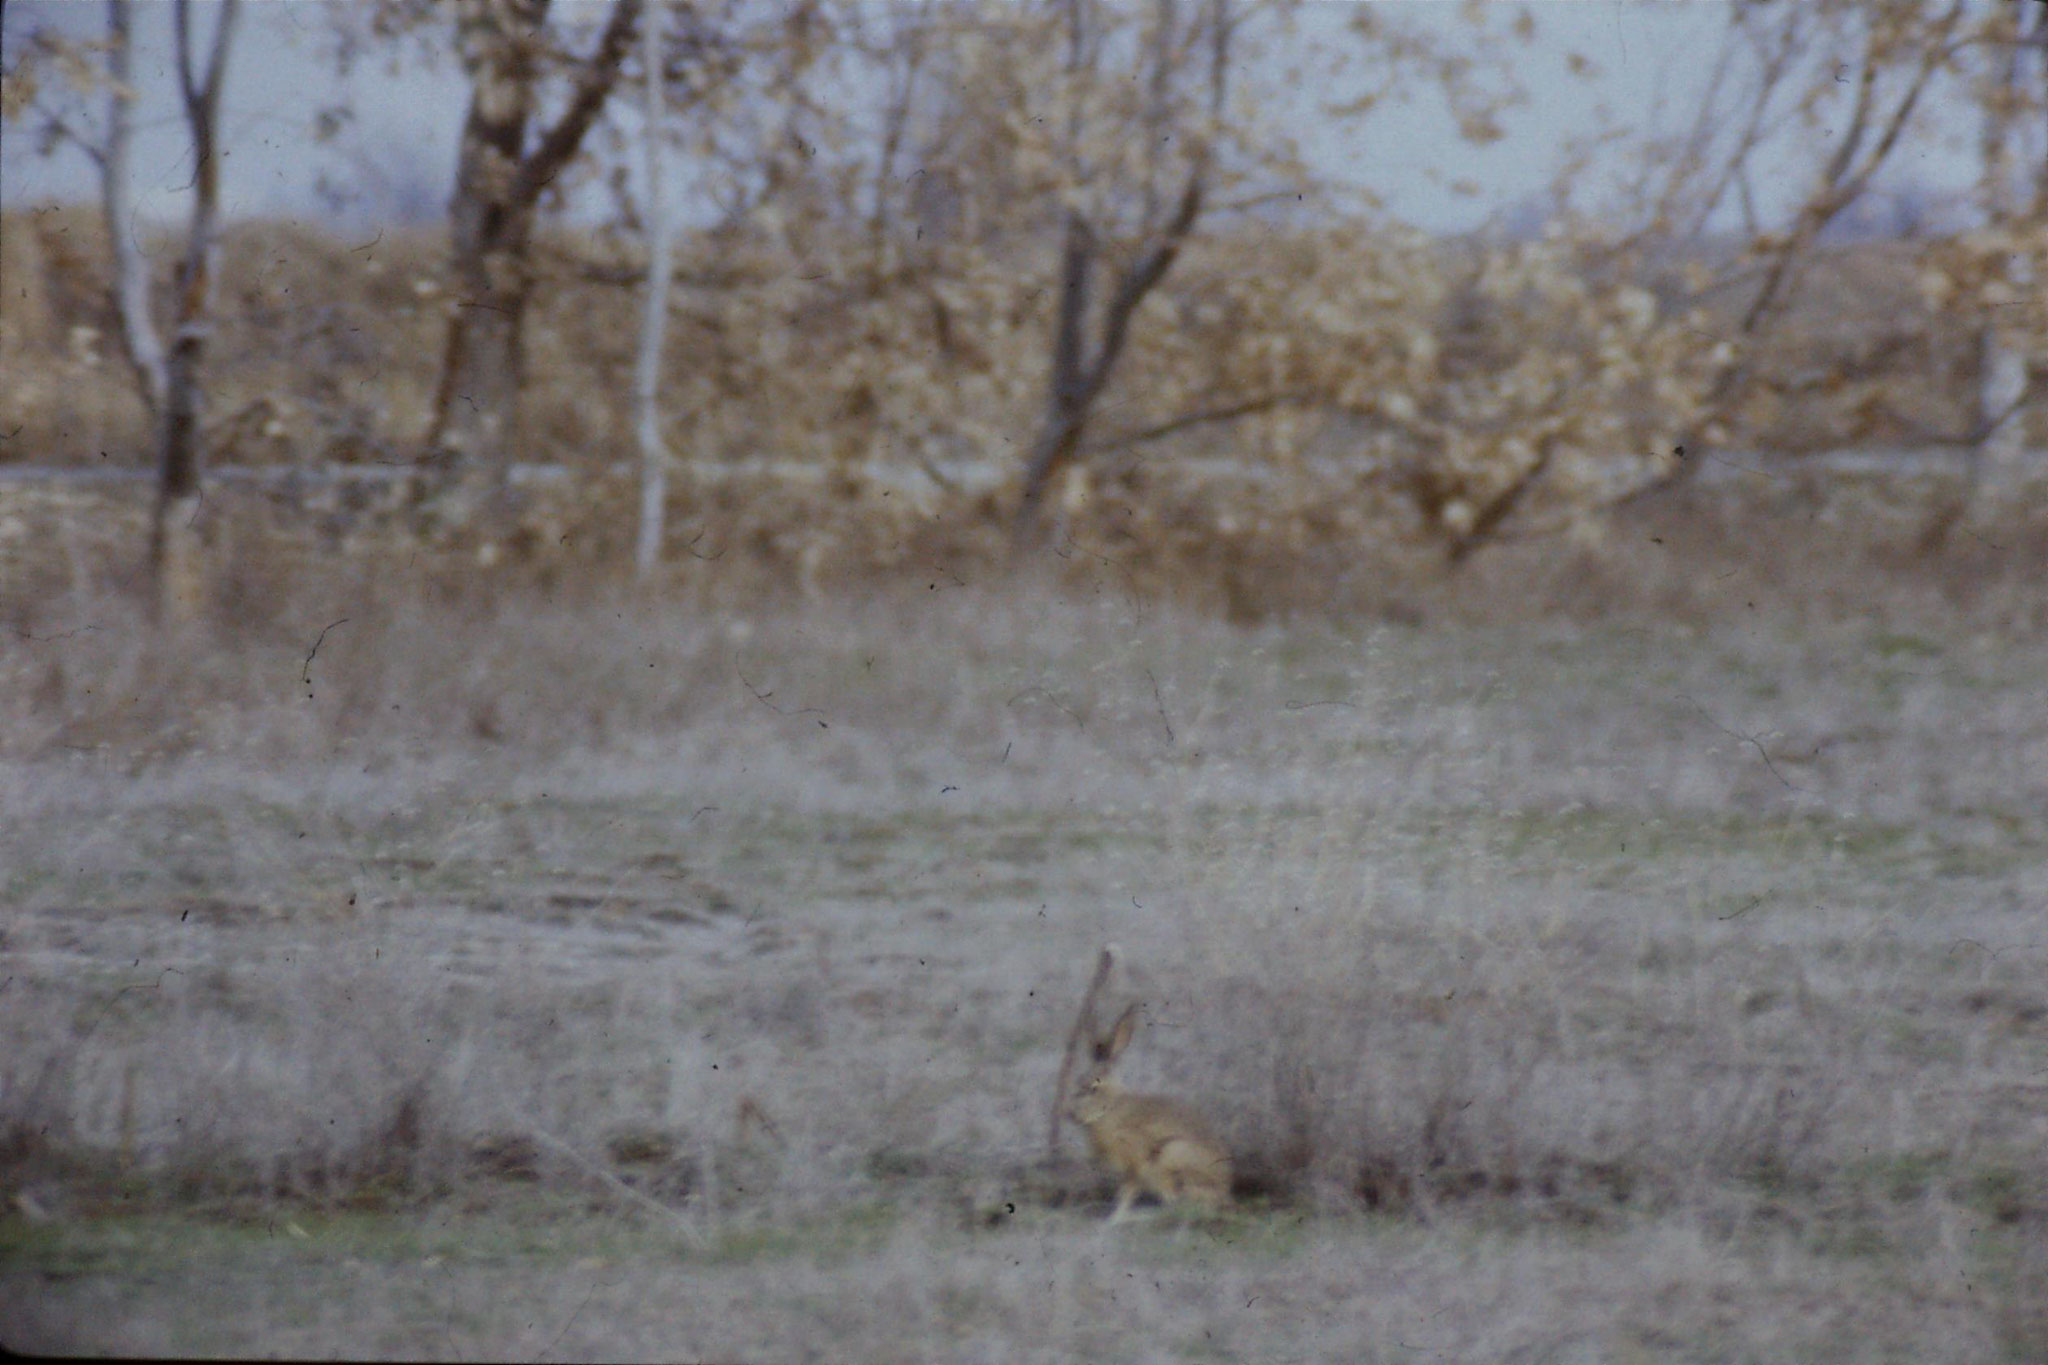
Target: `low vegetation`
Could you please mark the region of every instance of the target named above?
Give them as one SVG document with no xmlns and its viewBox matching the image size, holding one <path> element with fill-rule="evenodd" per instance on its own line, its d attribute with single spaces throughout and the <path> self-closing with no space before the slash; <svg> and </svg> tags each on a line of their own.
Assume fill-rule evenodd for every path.
<svg viewBox="0 0 2048 1365">
<path fill-rule="evenodd" d="M 2040 1122 L 2048 1022 L 2036 932 L 2048 835 L 2034 590 L 1987 580 L 1967 599 L 1867 576 L 1869 612 L 1837 612 L 1825 584 L 1773 592 L 1725 545 L 1678 577 L 1741 576 L 1750 599 L 1488 621 L 1488 599 L 1434 602 L 1435 630 L 1331 615 L 1243 629 L 1098 581 L 871 586 L 863 601 L 700 612 L 587 588 L 488 600 L 308 576 L 276 587 L 290 611 L 214 625 L 205 649 L 141 630 L 133 601 L 74 598 L 75 625 L 7 648 L 5 1105 L 4 1299 L 13 1342 L 92 1349 L 534 1350 L 787 1356 L 829 1334 L 855 1356 L 1393 1353 L 1388 1334 L 1480 1359 L 1551 1347 L 1677 1358 L 2024 1360 L 2040 1355 L 2048 1212 Z M 1146 1016 L 1128 1082 L 1198 1103 L 1238 1164 L 1234 1210 L 1101 1232 L 1111 1190 L 1077 1141 L 1044 1150 L 1061 1042 L 1103 942 L 1120 942 Z M 350 1311 L 299 1307 L 287 1279 Z"/>
</svg>

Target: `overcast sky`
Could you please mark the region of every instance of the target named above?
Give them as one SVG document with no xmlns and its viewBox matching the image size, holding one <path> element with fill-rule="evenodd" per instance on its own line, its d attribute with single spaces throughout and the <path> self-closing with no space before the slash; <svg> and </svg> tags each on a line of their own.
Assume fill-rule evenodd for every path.
<svg viewBox="0 0 2048 1365">
<path fill-rule="evenodd" d="M 1301 108 L 1284 118 L 1314 168 L 1331 179 L 1366 185 L 1395 215 L 1432 231 L 1463 230 L 1544 190 L 1565 140 L 1594 131 L 1602 107 L 1627 126 L 1644 127 L 1662 96 L 1671 111 L 1683 110 L 1696 95 L 1726 13 L 1719 0 L 1648 4 L 1633 0 L 1537 0 L 1538 40 L 1516 68 L 1530 101 L 1509 113 L 1507 139 L 1481 150 L 1460 141 L 1447 117 L 1430 102 L 1381 110 L 1361 124 L 1339 125 L 1314 113 L 1321 91 L 1302 91 Z M 404 218 L 437 218 L 448 197 L 466 88 L 450 52 L 429 65 L 414 46 L 400 65 L 376 53 L 344 79 L 335 71 L 330 13 L 322 0 L 259 0 L 247 5 L 226 80 L 223 150 L 223 205 L 229 215 L 312 219 L 347 231 Z M 137 66 L 143 104 L 134 159 L 138 210 L 152 220 L 180 214 L 191 168 L 174 100 L 169 3 L 147 0 L 138 6 Z M 9 205 L 97 196 L 90 163 L 74 149 L 38 156 L 31 125 L 9 125 L 0 152 L 0 193 Z M 15 0 L 5 8 L 7 52 L 42 25 L 85 39 L 103 33 L 105 7 L 82 0 Z M 1967 183 L 1966 157 L 1930 146 L 1914 150 L 1895 176 L 1938 189 Z M 1350 4 L 1310 5 L 1302 22 L 1303 40 L 1330 45 L 1358 42 L 1346 30 Z M 1414 0 L 1382 7 L 1449 27 L 1460 22 L 1449 0 Z M 321 109 L 351 107 L 353 120 L 325 145 L 313 141 L 312 126 Z M 1564 62 L 1576 51 L 1600 73 L 1591 82 L 1568 77 Z M 210 32 L 214 6 L 202 5 L 201 32 Z M 101 100 L 83 107 L 96 117 Z M 601 208 L 586 201 L 582 217 Z"/>
</svg>

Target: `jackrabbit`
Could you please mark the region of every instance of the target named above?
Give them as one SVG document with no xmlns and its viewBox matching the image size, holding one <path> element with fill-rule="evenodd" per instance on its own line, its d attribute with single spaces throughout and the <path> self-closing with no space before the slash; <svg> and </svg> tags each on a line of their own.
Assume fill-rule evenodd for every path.
<svg viewBox="0 0 2048 1365">
<path fill-rule="evenodd" d="M 1117 1177 L 1120 1188 L 1110 1224 L 1124 1221 L 1139 1194 L 1149 1190 L 1164 1203 L 1190 1202 L 1213 1214 L 1227 1203 L 1232 1179 L 1231 1156 L 1196 1112 L 1166 1096 L 1126 1093 L 1112 1078 L 1112 1068 L 1132 1040 L 1142 1005 L 1129 1006 L 1106 1035 L 1094 1036 L 1092 1021 L 1093 1002 L 1113 958 L 1107 949 L 1069 1043 L 1068 1064 L 1062 1068 L 1063 1079 L 1070 1070 L 1074 1042 L 1086 1035 L 1092 1060 L 1063 1111 L 1085 1129 L 1094 1158 Z"/>
</svg>

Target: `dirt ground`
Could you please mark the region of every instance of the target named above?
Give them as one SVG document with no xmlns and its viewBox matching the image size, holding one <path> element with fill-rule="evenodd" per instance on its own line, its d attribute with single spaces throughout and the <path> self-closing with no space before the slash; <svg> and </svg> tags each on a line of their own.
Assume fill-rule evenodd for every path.
<svg viewBox="0 0 2048 1365">
<path fill-rule="evenodd" d="M 538 1358 L 2012 1362 L 2048 1358 L 2048 646 L 1974 614 L 1784 614 L 1415 626 L 1296 618 L 1243 629 L 1110 591 L 1053 593 L 939 580 L 851 600 L 706 613 L 640 601 L 339 608 L 182 646 L 147 643 L 103 602 L 85 634 L 14 639 L 0 822 L 0 1338 L 44 1353 Z M 1147 1003 L 1128 1081 L 1185 1096 L 1208 1114 L 1239 1162 L 1235 1207 L 1213 1222 L 1167 1210 L 1108 1229 L 1108 1187 L 1071 1129 L 1046 1153 L 1059 1050 L 1100 946 L 1122 947 L 1117 995 Z"/>
</svg>

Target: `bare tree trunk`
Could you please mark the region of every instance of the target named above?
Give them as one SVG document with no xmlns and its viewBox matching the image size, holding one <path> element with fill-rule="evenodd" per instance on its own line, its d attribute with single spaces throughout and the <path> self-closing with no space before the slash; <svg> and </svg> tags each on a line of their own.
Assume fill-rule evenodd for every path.
<svg viewBox="0 0 2048 1365">
<path fill-rule="evenodd" d="M 1989 472 L 1994 479 L 2011 471 L 2024 449 L 2023 407 L 2030 382 L 2026 354 L 2010 345 L 1993 315 L 1979 322 L 1976 339 L 1978 368 L 1976 407 L 1961 487 L 1935 507 L 1916 540 L 1916 551 L 1925 555 L 1942 549 L 1973 508 Z M 2030 49 L 2037 49 L 2044 65 L 2048 62 L 2048 9 L 2036 6 L 2030 31 L 2027 18 L 2015 12 L 2004 18 L 2009 27 L 1999 35 L 2005 45 L 1993 78 L 2012 99 L 1985 102 L 1979 134 L 1980 205 L 1989 227 L 2007 228 L 2030 210 L 2023 196 L 2031 196 L 2034 210 L 2048 206 L 2048 165 L 2035 169 L 2023 191 L 2014 181 L 2014 140 L 2023 136 L 2014 111 L 2026 103 L 2022 91 Z M 2038 286 L 2026 259 L 2009 256 L 1994 268 L 2015 298 Z M 2048 89 L 2048 64 L 2040 77 Z"/>
<path fill-rule="evenodd" d="M 472 81 L 472 97 L 461 136 L 456 187 L 450 210 L 452 299 L 441 376 L 424 444 L 456 484 L 502 490 L 515 452 L 519 402 L 523 385 L 523 327 L 533 283 L 529 249 L 540 195 L 574 157 L 616 81 L 641 7 L 640 0 L 617 0 L 595 50 L 579 67 L 563 113 L 527 147 L 541 73 L 537 61 L 549 0 L 465 0 L 458 12 L 458 42 Z"/>
<path fill-rule="evenodd" d="M 163 344 L 151 316 L 149 266 L 136 241 L 129 176 L 134 100 L 131 0 L 110 0 L 108 70 L 111 86 L 106 147 L 100 161 L 103 210 L 112 253 L 116 312 L 120 320 L 120 337 L 154 428 L 164 410 L 167 379 Z"/>
<path fill-rule="evenodd" d="M 461 134 L 455 190 L 450 210 L 452 297 L 441 375 L 425 445 L 459 474 L 469 471 L 462 466 L 502 463 L 507 425 L 516 421 L 524 314 L 531 283 L 527 260 L 533 205 L 519 205 L 513 197 L 535 95 L 534 51 L 547 0 L 512 0 L 501 8 L 470 4 L 460 12 L 458 42 L 471 69 L 472 95 Z"/>
<path fill-rule="evenodd" d="M 1103 307 L 1100 335 L 1091 348 L 1088 337 L 1094 267 L 1101 252 L 1097 234 L 1078 206 L 1068 211 L 1061 261 L 1061 284 L 1046 415 L 1026 467 L 1016 526 L 1020 539 L 1030 530 L 1051 479 L 1078 456 L 1093 406 L 1107 384 L 1124 347 L 1135 310 L 1169 272 L 1202 210 L 1209 171 L 1208 150 L 1197 151 L 1175 208 L 1167 221 L 1155 225 L 1153 213 L 1145 215 L 1149 244 L 1119 276 Z M 1210 100 L 1212 114 L 1222 113 L 1231 29 L 1227 0 L 1212 0 Z M 1081 3 L 1069 3 L 1070 68 L 1090 59 Z M 1161 24 L 1169 23 L 1173 9 L 1169 0 L 1161 0 Z M 1154 57 L 1167 62 L 1167 46 L 1162 40 Z"/>
<path fill-rule="evenodd" d="M 2025 353 L 2007 344 L 1995 327 L 1985 326 L 1980 337 L 1980 366 L 1977 427 L 1985 433 L 1980 449 L 1982 458 L 1995 469 L 2008 470 L 2019 460 L 2025 445 L 2025 427 L 2021 411 L 2029 389 L 2029 367 Z M 2007 263 L 2008 282 L 2017 291 L 2040 287 L 2023 261 Z"/>
<path fill-rule="evenodd" d="M 649 236 L 649 278 L 639 349 L 635 389 L 642 470 L 641 501 L 635 570 L 643 581 L 653 574 L 661 555 L 669 457 L 660 435 L 659 412 L 660 372 L 671 270 L 671 226 L 663 183 L 661 130 L 663 112 L 660 47 L 664 0 L 651 0 L 643 36 L 643 60 L 645 68 L 645 145 L 647 185 L 646 223 Z"/>
<path fill-rule="evenodd" d="M 1090 402 L 1085 332 L 1097 246 L 1091 229 L 1077 208 L 1068 212 L 1061 261 L 1061 281 L 1045 418 L 1027 466 L 1019 517 L 1026 524 L 1034 517 L 1044 491 L 1053 475 L 1074 458 L 1084 431 Z"/>
<path fill-rule="evenodd" d="M 886 19 L 892 26 L 890 53 L 892 59 L 886 76 L 890 83 L 883 112 L 880 145 L 876 157 L 869 222 L 871 270 L 877 282 L 891 274 L 900 258 L 893 237 L 898 154 L 910 124 L 927 49 L 926 35 L 914 24 L 907 24 L 895 14 Z"/>
<path fill-rule="evenodd" d="M 184 254 L 178 268 L 173 335 L 163 367 L 164 380 L 158 417 L 158 492 L 152 524 L 151 561 L 156 610 L 178 620 L 196 616 L 202 596 L 202 549 L 196 529 L 202 469 L 200 370 L 211 329 L 211 301 L 218 242 L 219 160 L 217 142 L 219 111 L 226 62 L 239 12 L 239 0 L 223 0 L 203 75 L 195 68 L 189 0 L 178 0 L 173 16 L 181 99 L 194 154 L 194 197 Z M 117 235 L 132 231 L 131 223 L 110 224 Z"/>
</svg>

